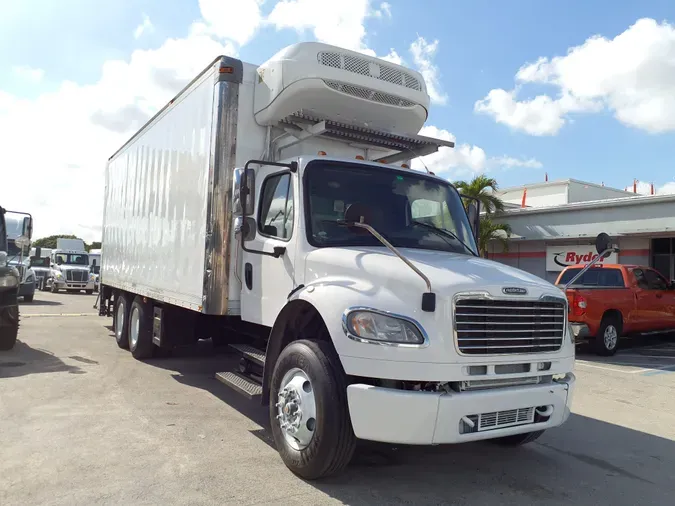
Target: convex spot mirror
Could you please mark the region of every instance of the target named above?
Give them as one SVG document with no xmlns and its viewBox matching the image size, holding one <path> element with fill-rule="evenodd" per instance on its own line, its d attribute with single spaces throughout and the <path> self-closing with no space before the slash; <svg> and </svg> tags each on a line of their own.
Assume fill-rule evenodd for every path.
<svg viewBox="0 0 675 506">
<path fill-rule="evenodd" d="M 598 234 L 595 241 L 595 245 L 597 253 L 600 254 L 608 250 L 612 247 L 611 239 L 609 235 L 603 232 L 603 233 Z"/>
</svg>

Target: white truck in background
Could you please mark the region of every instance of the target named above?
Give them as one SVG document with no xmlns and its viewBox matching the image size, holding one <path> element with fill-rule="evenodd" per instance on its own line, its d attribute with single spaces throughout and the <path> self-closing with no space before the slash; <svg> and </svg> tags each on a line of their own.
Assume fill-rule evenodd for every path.
<svg viewBox="0 0 675 506">
<path fill-rule="evenodd" d="M 99 290 L 100 282 L 101 251 L 101 249 L 89 249 L 89 263 L 90 271 L 93 276 L 94 284 L 94 291 L 96 292 Z"/>
<path fill-rule="evenodd" d="M 357 438 L 399 444 L 431 445 L 493 439 L 509 445 L 525 444 L 568 419 L 574 384 L 574 347 L 567 320 L 567 300 L 558 288 L 533 275 L 479 257 L 476 242 L 479 208 L 444 179 L 408 168 L 411 160 L 454 143 L 417 135 L 428 115 L 429 99 L 422 75 L 404 67 L 325 44 L 303 43 L 288 47 L 260 66 L 223 56 L 217 58 L 109 159 L 105 179 L 100 315 L 113 316 L 116 342 L 139 359 L 151 358 L 157 349 L 205 338 L 234 347 L 241 355 L 239 367 L 216 375 L 239 393 L 268 405 L 273 437 L 282 459 L 293 472 L 309 480 L 339 472 L 350 462 Z"/>
<path fill-rule="evenodd" d="M 89 267 L 89 257 L 85 247 L 84 241 L 80 239 L 57 238 L 57 247 L 51 251 L 50 276 L 46 283 L 53 294 L 61 290 L 65 290 L 69 292 L 75 292 L 84 291 L 88 294 L 92 294 L 95 286 L 94 277 L 91 273 Z"/>
</svg>

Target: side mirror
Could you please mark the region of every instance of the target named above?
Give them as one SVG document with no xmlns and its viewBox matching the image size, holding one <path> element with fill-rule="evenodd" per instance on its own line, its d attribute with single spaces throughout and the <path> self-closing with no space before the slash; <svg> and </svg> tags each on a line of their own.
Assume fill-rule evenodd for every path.
<svg viewBox="0 0 675 506">
<path fill-rule="evenodd" d="M 480 230 L 480 226 L 479 205 L 475 202 L 471 201 L 468 205 L 467 211 L 467 215 L 469 222 L 474 234 L 474 236 L 478 241 Z"/>
<path fill-rule="evenodd" d="M 255 238 L 256 232 L 256 223 L 254 218 L 250 217 L 237 216 L 234 222 L 234 232 L 236 240 L 242 240 L 245 242 L 249 241 Z"/>
<path fill-rule="evenodd" d="M 603 232 L 596 237 L 595 244 L 596 250 L 599 255 L 605 252 L 610 249 L 611 249 L 612 245 L 610 236 Z"/>
<path fill-rule="evenodd" d="M 236 169 L 235 174 L 233 193 L 234 205 L 233 209 L 235 214 L 239 214 L 245 216 L 253 215 L 255 210 L 255 169 Z M 245 209 L 241 208 L 245 205 Z"/>
<path fill-rule="evenodd" d="M 29 239 L 33 238 L 32 237 L 33 226 L 32 225 L 32 217 L 28 216 L 25 216 L 23 222 L 23 228 L 22 235 L 26 236 Z"/>
<path fill-rule="evenodd" d="M 96 259 L 92 259 L 92 263 L 91 266 L 94 267 L 96 266 Z"/>
</svg>

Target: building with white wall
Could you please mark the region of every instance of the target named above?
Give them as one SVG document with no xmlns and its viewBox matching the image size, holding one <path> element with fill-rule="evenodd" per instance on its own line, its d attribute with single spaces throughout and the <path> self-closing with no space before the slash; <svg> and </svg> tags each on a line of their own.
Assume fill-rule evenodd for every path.
<svg viewBox="0 0 675 506">
<path fill-rule="evenodd" d="M 669 279 L 675 279 L 675 195 L 653 195 L 645 196 L 571 179 L 530 185 L 502 190 L 498 193 L 509 205 L 504 213 L 495 217 L 494 221 L 509 224 L 512 230 L 508 252 L 504 252 L 499 243 L 490 244 L 489 257 L 540 276 L 553 282 L 565 265 L 588 262 L 595 253 L 594 240 L 598 233 L 606 231 L 620 248 L 620 253 L 604 261 L 610 263 L 636 264 L 653 266 Z M 522 206 L 525 193 L 525 207 Z"/>
</svg>

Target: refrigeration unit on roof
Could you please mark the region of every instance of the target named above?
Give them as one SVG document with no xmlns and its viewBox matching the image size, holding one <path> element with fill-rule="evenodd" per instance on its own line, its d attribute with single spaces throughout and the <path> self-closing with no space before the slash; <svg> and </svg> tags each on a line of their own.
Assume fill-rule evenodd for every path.
<svg viewBox="0 0 675 506">
<path fill-rule="evenodd" d="M 427 118 L 430 101 L 423 77 L 417 72 L 383 60 L 321 43 L 308 42 L 296 44 L 286 48 L 257 68 L 257 78 L 255 87 L 254 110 L 256 122 L 262 126 L 275 125 L 289 117 L 299 115 L 335 121 L 344 124 L 376 130 L 406 134 L 417 134 Z"/>
</svg>

